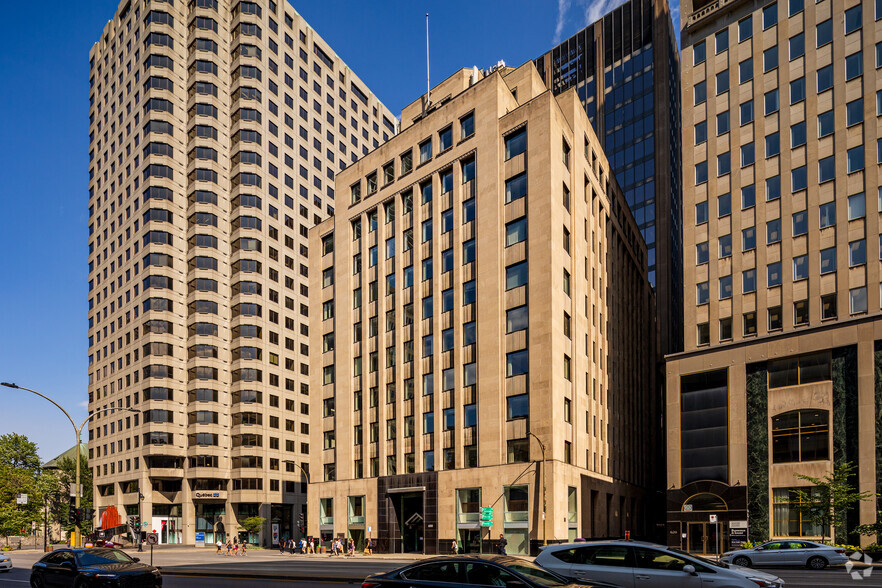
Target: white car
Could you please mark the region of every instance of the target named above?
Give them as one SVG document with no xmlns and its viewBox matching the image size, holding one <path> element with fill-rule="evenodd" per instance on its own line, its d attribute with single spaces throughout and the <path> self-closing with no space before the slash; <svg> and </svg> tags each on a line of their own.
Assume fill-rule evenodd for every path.
<svg viewBox="0 0 882 588">
<path fill-rule="evenodd" d="M 542 550 L 535 560 L 536 564 L 566 577 L 578 580 L 594 580 L 618 585 L 624 588 L 698 588 L 712 586 L 716 588 L 783 588 L 784 581 L 774 575 L 746 568 L 715 562 L 694 556 L 657 544 L 625 540 L 584 542 L 549 546 Z"/>
<path fill-rule="evenodd" d="M 848 560 L 844 549 L 804 540 L 777 540 L 764 543 L 753 548 L 726 552 L 721 557 L 721 561 L 738 566 L 748 567 L 771 566 L 805 566 L 811 569 L 823 569 L 829 565 L 845 564 Z"/>
<path fill-rule="evenodd" d="M 10 556 L 0 553 L 0 571 L 5 572 L 12 571 L 13 565 Z"/>
</svg>

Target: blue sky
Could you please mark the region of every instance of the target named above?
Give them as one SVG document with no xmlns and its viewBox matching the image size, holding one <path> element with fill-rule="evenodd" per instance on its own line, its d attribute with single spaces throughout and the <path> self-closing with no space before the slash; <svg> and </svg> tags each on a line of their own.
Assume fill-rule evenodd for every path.
<svg viewBox="0 0 882 588">
<path fill-rule="evenodd" d="M 45 2 L 6 2 L 0 25 L 0 79 L 5 81 L 0 97 L 0 112 L 6 113 L 0 137 L 0 193 L 3 215 L 0 232 L 0 381 L 11 381 L 49 395 L 73 413 L 78 423 L 86 417 L 87 371 L 87 295 L 88 51 L 119 3 L 115 0 L 51 1 Z M 385 0 L 381 2 L 301 0 L 294 7 L 395 114 L 425 91 L 425 13 L 430 12 L 431 81 L 435 84 L 462 66 L 488 67 L 500 60 L 515 66 L 537 56 L 619 4 L 621 0 L 568 0 L 444 1 Z M 19 432 L 38 442 L 43 459 L 51 458 L 75 444 L 73 430 L 61 412 L 47 402 L 31 394 L 0 387 L 0 433 Z"/>
</svg>

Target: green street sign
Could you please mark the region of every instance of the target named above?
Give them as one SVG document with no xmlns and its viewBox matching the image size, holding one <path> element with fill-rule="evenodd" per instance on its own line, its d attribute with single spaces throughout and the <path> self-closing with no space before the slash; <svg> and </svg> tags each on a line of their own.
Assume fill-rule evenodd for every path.
<svg viewBox="0 0 882 588">
<path fill-rule="evenodd" d="M 493 526 L 492 521 L 481 521 L 481 523 L 480 525 L 482 528 L 487 527 L 491 527 Z"/>
<path fill-rule="evenodd" d="M 480 513 L 483 514 L 492 514 L 493 510 L 492 507 L 480 507 Z"/>
</svg>

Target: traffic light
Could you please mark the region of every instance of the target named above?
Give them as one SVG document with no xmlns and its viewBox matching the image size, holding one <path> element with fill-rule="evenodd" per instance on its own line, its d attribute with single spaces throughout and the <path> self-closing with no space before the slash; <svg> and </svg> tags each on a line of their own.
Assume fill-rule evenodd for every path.
<svg viewBox="0 0 882 588">
<path fill-rule="evenodd" d="M 81 508 L 82 514 L 82 520 L 90 522 L 93 520 L 94 514 L 94 508 Z"/>
<path fill-rule="evenodd" d="M 79 525 L 81 521 L 82 515 L 81 509 L 76 509 L 78 508 L 70 507 L 68 515 L 68 524 L 76 526 L 80 526 Z"/>
<path fill-rule="evenodd" d="M 300 513 L 298 517 L 298 528 L 301 534 L 306 532 L 305 531 L 305 517 L 303 513 Z"/>
</svg>

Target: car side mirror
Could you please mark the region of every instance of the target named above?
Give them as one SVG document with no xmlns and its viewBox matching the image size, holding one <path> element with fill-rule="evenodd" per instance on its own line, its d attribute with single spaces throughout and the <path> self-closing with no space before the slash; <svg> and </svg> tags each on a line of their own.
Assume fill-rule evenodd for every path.
<svg viewBox="0 0 882 588">
<path fill-rule="evenodd" d="M 697 575 L 696 568 L 692 565 L 688 564 L 683 566 L 682 571 L 691 575 Z"/>
<path fill-rule="evenodd" d="M 758 546 L 754 548 L 756 551 L 760 551 L 766 549 L 762 546 Z"/>
<path fill-rule="evenodd" d="M 134 557 L 132 558 L 134 562 L 140 562 L 140 558 L 136 557 Z"/>
<path fill-rule="evenodd" d="M 64 561 L 59 564 L 59 567 L 69 570 L 75 570 L 76 568 L 75 564 L 73 562 L 69 561 Z"/>
</svg>

